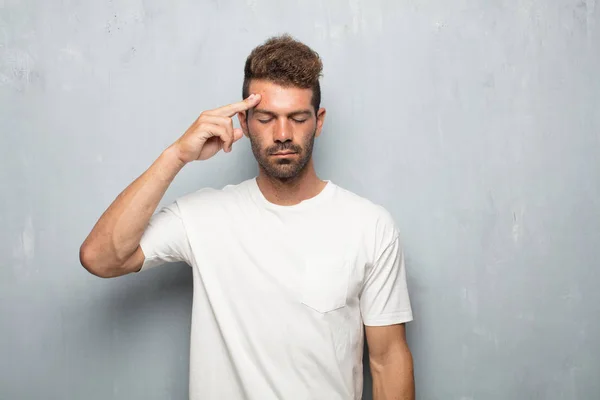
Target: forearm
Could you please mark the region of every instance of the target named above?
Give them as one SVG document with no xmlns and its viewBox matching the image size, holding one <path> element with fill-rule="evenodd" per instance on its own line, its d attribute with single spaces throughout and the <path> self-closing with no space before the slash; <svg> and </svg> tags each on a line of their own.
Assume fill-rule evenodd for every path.
<svg viewBox="0 0 600 400">
<path fill-rule="evenodd" d="M 150 219 L 169 186 L 184 164 L 179 158 L 174 148 L 169 146 L 148 169 L 122 192 L 117 197 L 100 218 L 82 245 L 80 251 L 80 257 L 83 265 L 91 272 L 98 274 L 122 264 L 135 252 Z"/>
<path fill-rule="evenodd" d="M 373 381 L 373 400 L 415 400 L 415 394 L 413 366 L 412 356 L 407 348 L 404 353 L 395 357 L 391 357 L 386 361 L 378 363 L 372 360 L 370 364 Z"/>
</svg>

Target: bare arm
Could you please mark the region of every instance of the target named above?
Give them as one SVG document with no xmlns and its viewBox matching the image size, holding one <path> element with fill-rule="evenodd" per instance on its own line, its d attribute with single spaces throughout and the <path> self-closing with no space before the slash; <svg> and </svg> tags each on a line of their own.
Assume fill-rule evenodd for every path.
<svg viewBox="0 0 600 400">
<path fill-rule="evenodd" d="M 371 371 L 373 379 L 373 400 L 415 400 L 415 392 L 412 356 L 407 344 L 404 324 L 386 326 L 365 326 L 369 354 Z"/>
<path fill-rule="evenodd" d="M 202 113 L 181 138 L 163 152 L 155 162 L 120 194 L 103 214 L 81 246 L 79 255 L 81 263 L 90 273 L 105 278 L 118 276 L 133 272 L 139 271 L 144 261 L 144 255 L 139 245 L 141 238 L 154 212 L 169 186 L 179 171 L 190 161 L 208 159 L 222 149 L 230 153 L 232 144 L 243 136 L 242 130 L 233 128 L 231 117 L 237 113 L 255 106 L 260 100 L 260 95 L 250 97 L 244 101 Z"/>
<path fill-rule="evenodd" d="M 177 149 L 170 146 L 148 169 L 122 192 L 102 215 L 80 248 L 80 259 L 82 264 L 89 272 L 102 277 L 113 277 L 140 270 L 143 263 L 144 256 L 139 246 L 142 235 L 152 215 L 170 184 L 184 165 L 177 155 Z"/>
</svg>

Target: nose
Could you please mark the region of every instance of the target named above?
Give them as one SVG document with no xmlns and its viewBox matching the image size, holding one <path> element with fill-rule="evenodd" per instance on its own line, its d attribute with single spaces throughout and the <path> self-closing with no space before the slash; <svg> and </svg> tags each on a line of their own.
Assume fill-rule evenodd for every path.
<svg viewBox="0 0 600 400">
<path fill-rule="evenodd" d="M 286 118 L 280 118 L 277 122 L 274 132 L 274 141 L 283 143 L 292 140 L 293 136 L 291 124 Z"/>
</svg>

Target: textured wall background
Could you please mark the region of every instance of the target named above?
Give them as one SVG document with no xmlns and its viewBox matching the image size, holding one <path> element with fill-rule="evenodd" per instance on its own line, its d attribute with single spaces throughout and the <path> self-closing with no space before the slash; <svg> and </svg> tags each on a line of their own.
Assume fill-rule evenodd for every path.
<svg viewBox="0 0 600 400">
<path fill-rule="evenodd" d="M 78 263 L 78 246 L 111 200 L 185 130 L 201 111 L 240 99 L 243 63 L 250 50 L 269 36 L 287 31 L 315 48 L 324 58 L 323 101 L 329 112 L 324 134 L 318 141 L 315 155 L 319 175 L 384 205 L 394 214 L 403 233 L 416 321 L 409 325 L 409 340 L 414 353 L 418 399 L 600 399 L 600 277 L 600 5 L 594 0 L 445 1 L 337 0 L 172 1 L 142 0 L 76 1 L 0 0 L 0 399 L 183 399 L 187 396 L 191 273 L 181 264 L 111 281 L 90 276 Z M 163 202 L 203 186 L 219 187 L 254 176 L 256 169 L 247 140 L 231 153 L 187 167 L 173 184 Z"/>
</svg>

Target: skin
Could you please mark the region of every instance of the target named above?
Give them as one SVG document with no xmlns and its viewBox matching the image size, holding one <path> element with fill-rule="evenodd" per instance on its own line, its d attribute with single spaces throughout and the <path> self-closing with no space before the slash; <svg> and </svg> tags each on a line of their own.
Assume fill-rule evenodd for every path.
<svg viewBox="0 0 600 400">
<path fill-rule="evenodd" d="M 139 271 L 144 261 L 144 255 L 139 244 L 144 231 L 148 225 L 150 219 L 169 186 L 179 171 L 190 162 L 208 159 L 220 151 L 230 153 L 234 143 L 243 137 L 242 129 L 233 129 L 232 117 L 253 107 L 260 102 L 260 95 L 255 95 L 237 103 L 203 112 L 179 139 L 165 150 L 145 172 L 121 192 L 99 219 L 81 246 L 79 255 L 81 264 L 92 274 L 105 278 L 115 277 Z"/>
<path fill-rule="evenodd" d="M 373 382 L 373 400 L 415 400 L 415 392 L 413 360 L 406 338 L 405 325 L 401 324 L 386 326 L 365 326 L 365 330 L 369 354 L 369 360 Z"/>
<path fill-rule="evenodd" d="M 100 218 L 80 248 L 80 261 L 89 272 L 103 278 L 115 277 L 139 271 L 144 261 L 144 255 L 139 245 L 141 237 L 160 201 L 176 175 L 187 163 L 209 159 L 220 151 L 231 152 L 233 144 L 245 136 L 249 139 L 259 166 L 258 184 L 267 201 L 284 206 L 294 205 L 319 194 L 326 184 L 316 174 L 312 157 L 313 141 L 321 135 L 326 113 L 324 108 L 315 110 L 311 103 L 313 90 L 294 87 L 286 87 L 264 80 L 253 80 L 250 85 L 251 96 L 243 101 L 203 112 L 179 139 L 166 149 L 145 172 L 121 192 Z M 412 357 L 406 341 L 404 324 L 378 327 L 365 325 L 373 382 L 374 400 L 414 400 L 414 385 Z M 232 118 L 237 115 L 241 129 L 234 128 Z"/>
<path fill-rule="evenodd" d="M 250 83 L 249 91 L 261 95 L 261 100 L 255 108 L 247 112 L 239 112 L 238 118 L 244 133 L 251 141 L 252 149 L 259 166 L 258 185 L 266 198 L 273 203 L 281 205 L 293 205 L 315 196 L 325 187 L 326 183 L 317 177 L 312 157 L 312 146 L 315 138 L 320 136 L 327 111 L 323 107 L 315 111 L 311 103 L 313 90 L 293 87 L 284 87 L 265 80 L 255 80 Z M 285 156 L 276 156 L 272 154 L 279 151 L 292 151 L 296 153 Z"/>
</svg>

